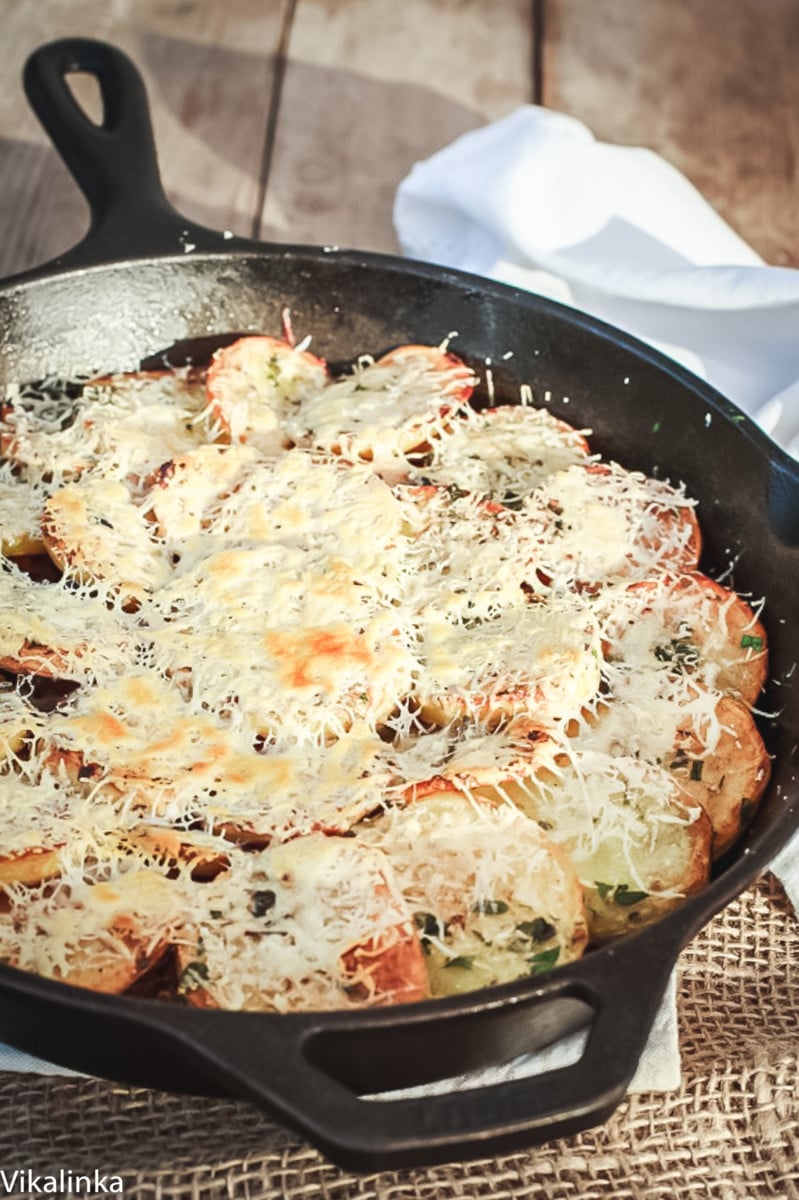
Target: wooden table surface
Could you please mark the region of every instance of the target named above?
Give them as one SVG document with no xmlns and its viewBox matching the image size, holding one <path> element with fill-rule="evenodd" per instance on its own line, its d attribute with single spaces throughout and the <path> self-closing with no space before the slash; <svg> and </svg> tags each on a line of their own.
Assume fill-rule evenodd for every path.
<svg viewBox="0 0 799 1200">
<path fill-rule="evenodd" d="M 52 258 L 78 239 L 87 225 L 86 206 L 24 100 L 19 75 L 28 52 L 52 37 L 79 34 L 111 40 L 132 54 L 146 78 L 166 190 L 181 212 L 206 224 L 264 238 L 396 251 L 391 214 L 395 189 L 412 164 L 464 133 L 533 100 L 580 117 L 601 139 L 651 147 L 685 172 L 733 227 L 772 264 L 799 265 L 799 71 L 799 0 L 448 0 L 96 0 L 0 0 L 4 34 L 3 68 L 0 77 L 0 275 Z M 77 89 L 89 107 L 96 100 L 84 83 Z"/>
</svg>

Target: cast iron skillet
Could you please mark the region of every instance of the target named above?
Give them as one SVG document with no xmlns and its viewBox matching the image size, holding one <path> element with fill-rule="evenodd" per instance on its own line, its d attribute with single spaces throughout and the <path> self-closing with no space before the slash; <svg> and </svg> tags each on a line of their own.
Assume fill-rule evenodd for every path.
<svg viewBox="0 0 799 1200">
<path fill-rule="evenodd" d="M 558 415 L 594 430 L 593 446 L 627 466 L 684 482 L 700 503 L 707 573 L 719 573 L 735 560 L 734 583 L 739 591 L 768 595 L 764 618 L 771 642 L 773 682 L 765 696 L 764 734 L 775 757 L 773 781 L 757 817 L 710 887 L 655 926 L 544 976 L 461 997 L 377 1011 L 283 1015 L 199 1011 L 155 1000 L 102 996 L 0 966 L 1 1036 L 23 1049 L 79 1070 L 133 1084 L 244 1097 L 300 1130 L 338 1163 L 371 1170 L 503 1153 L 606 1120 L 626 1092 L 677 954 L 696 931 L 758 875 L 799 824 L 795 774 L 799 705 L 792 666 L 799 660 L 799 624 L 794 618 L 799 566 L 799 469 L 723 397 L 683 369 L 622 333 L 558 304 L 468 275 L 400 259 L 359 252 L 252 243 L 197 227 L 171 209 L 160 184 L 145 92 L 137 70 L 118 50 L 96 42 L 68 38 L 34 52 L 24 71 L 27 96 L 91 204 L 92 224 L 85 241 L 56 261 L 8 281 L 0 289 L 1 383 L 85 370 L 129 369 L 171 347 L 217 345 L 232 331 L 280 332 L 280 310 L 288 304 L 297 336 L 312 332 L 314 352 L 336 362 L 410 342 L 435 343 L 457 330 L 456 350 L 479 368 L 492 359 L 497 397 L 512 401 L 523 381 Z M 538 1048 L 583 1025 L 591 1028 L 581 1061 L 535 1078 L 420 1098 L 380 1101 L 360 1096 L 443 1078 Z M 105 110 L 101 127 L 93 124 L 74 101 L 64 75 L 85 71 L 99 80 Z"/>
</svg>

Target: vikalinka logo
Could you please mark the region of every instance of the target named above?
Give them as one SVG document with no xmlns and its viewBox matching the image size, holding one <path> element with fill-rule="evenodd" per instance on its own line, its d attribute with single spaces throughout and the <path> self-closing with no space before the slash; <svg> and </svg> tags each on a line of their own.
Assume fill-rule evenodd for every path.
<svg viewBox="0 0 799 1200">
<path fill-rule="evenodd" d="M 54 1173 L 40 1173 L 31 1169 L 9 1171 L 0 1168 L 0 1194 L 30 1197 L 41 1195 L 97 1197 L 108 1194 L 123 1194 L 122 1179 L 118 1176 L 102 1174 L 96 1169 L 90 1174 L 75 1172 L 68 1169 L 61 1169 Z"/>
</svg>

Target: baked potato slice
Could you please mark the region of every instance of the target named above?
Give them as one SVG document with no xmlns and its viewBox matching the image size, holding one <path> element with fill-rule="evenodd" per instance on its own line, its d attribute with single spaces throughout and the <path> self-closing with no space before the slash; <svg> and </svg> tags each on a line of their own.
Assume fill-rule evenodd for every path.
<svg viewBox="0 0 799 1200">
<path fill-rule="evenodd" d="M 83 582 L 103 580 L 127 599 L 138 599 L 167 582 L 171 574 L 170 563 L 163 543 L 153 537 L 140 505 L 134 503 L 127 487 L 119 481 L 89 480 L 81 483 L 69 484 L 53 493 L 45 503 L 42 518 L 42 535 L 48 553 L 55 563 L 69 576 Z"/>
<path fill-rule="evenodd" d="M 64 846 L 32 846 L 26 849 L 0 855 L 0 888 L 10 885 L 19 884 L 30 886 L 37 885 L 58 876 L 61 871 L 61 852 Z"/>
<path fill-rule="evenodd" d="M 53 486 L 76 479 L 88 473 L 105 478 L 141 480 L 169 456 L 183 453 L 205 439 L 199 421 L 204 401 L 203 391 L 194 372 L 162 370 L 97 377 L 80 385 L 64 385 L 57 397 L 18 397 L 6 408 L 3 441 L 7 457 L 32 475 L 53 480 Z"/>
<path fill-rule="evenodd" d="M 220 502 L 234 491 L 242 479 L 259 459 L 254 447 L 236 443 L 232 445 L 205 445 L 163 462 L 147 481 L 148 492 L 142 504 L 142 510 L 154 524 L 158 537 L 169 543 L 174 543 L 197 536 L 207 529 Z"/>
<path fill-rule="evenodd" d="M 715 718 L 719 726 L 719 737 L 710 751 L 691 728 L 680 729 L 675 740 L 675 754 L 668 766 L 684 793 L 701 804 L 709 818 L 713 829 L 712 858 L 717 859 L 731 848 L 754 813 L 768 784 L 771 767 L 769 756 L 751 714 L 744 704 L 729 696 L 721 696 L 716 706 Z"/>
<path fill-rule="evenodd" d="M 754 720 L 744 703 L 722 693 L 706 691 L 691 676 L 665 681 L 637 673 L 614 676 L 612 696 L 604 697 L 571 732 L 573 748 L 603 752 L 613 756 L 630 756 L 667 769 L 678 783 L 686 802 L 698 801 L 708 814 L 713 828 L 713 859 L 718 858 L 730 848 L 757 805 L 767 785 L 770 773 L 770 760 Z"/>
<path fill-rule="evenodd" d="M 515 508 L 550 476 L 573 465 L 585 463 L 590 449 L 584 433 L 556 418 L 546 410 L 521 404 L 501 406 L 478 411 L 467 409 L 432 443 L 422 466 L 411 466 L 407 479 L 440 486 L 455 487 Z"/>
<path fill-rule="evenodd" d="M 370 462 L 378 473 L 393 479 L 404 478 L 408 468 L 408 456 L 425 452 L 469 401 L 475 382 L 474 374 L 459 358 L 440 347 L 405 344 L 376 360 L 364 356 L 349 373 L 307 397 L 288 421 L 289 432 L 297 444 L 310 445 L 353 463 Z"/>
<path fill-rule="evenodd" d="M 181 972 L 179 990 L 190 1003 L 205 1007 L 283 1011 L 348 1008 L 391 1004 L 421 999 L 429 995 L 421 945 L 409 908 L 397 888 L 390 862 L 381 852 L 356 839 L 313 834 L 254 853 L 232 854 L 230 872 L 202 886 L 203 909 L 208 918 L 200 923 L 194 913 L 192 929 L 177 940 Z"/>
<path fill-rule="evenodd" d="M 44 888 L 33 891 L 22 907 L 12 902 L 9 913 L 0 913 L 0 954 L 13 965 L 90 990 L 116 994 L 126 991 L 168 951 L 176 928 L 185 926 L 190 912 L 190 900 L 177 882 L 168 880 L 162 873 L 150 870 L 118 871 L 109 863 L 109 877 L 95 883 L 72 875 L 55 890 Z M 37 937 L 19 936 L 35 928 Z"/>
<path fill-rule="evenodd" d="M 671 677 L 690 676 L 706 689 L 728 693 L 751 707 L 762 689 L 767 674 L 767 639 L 765 629 L 748 603 L 742 597 L 698 572 L 638 582 L 608 597 L 605 633 L 609 663 L 624 663 L 629 669 L 663 673 Z"/>
<path fill-rule="evenodd" d="M 418 654 L 424 667 L 414 693 L 424 723 L 442 726 L 468 718 L 491 727 L 522 717 L 541 722 L 568 719 L 594 698 L 600 685 L 600 642 L 592 613 L 575 596 L 564 600 L 564 607 L 557 611 L 544 605 L 518 605 L 486 619 L 448 620 L 434 612 L 419 620 L 420 639 Z"/>
<path fill-rule="evenodd" d="M 579 957 L 588 939 L 581 888 L 567 857 L 536 825 L 508 803 L 474 799 L 451 786 L 437 787 L 403 807 L 391 809 L 364 827 L 362 836 L 383 850 L 392 863 L 398 884 L 414 915 L 424 949 L 430 989 L 434 996 L 454 994 L 535 974 Z"/>
<path fill-rule="evenodd" d="M 328 377 L 325 362 L 306 351 L 299 350 L 284 340 L 269 336 L 243 337 L 215 353 L 207 372 L 206 389 L 211 418 L 221 440 L 234 443 L 246 442 L 268 455 L 276 455 L 292 443 L 286 428 L 286 418 L 301 402 L 324 387 Z"/>
<path fill-rule="evenodd" d="M 42 726 L 42 714 L 34 709 L 13 685 L 0 683 L 0 770 L 6 761 L 13 759 L 24 746 L 27 738 L 37 731 Z"/>
<path fill-rule="evenodd" d="M 610 463 L 595 463 L 570 467 L 548 478 L 524 507 L 521 514 L 535 516 L 543 509 L 551 515 L 548 542 L 541 550 L 540 569 L 545 577 L 557 580 L 571 579 L 578 588 L 592 590 L 624 578 L 632 580 L 646 578 L 659 570 L 691 570 L 697 565 L 701 548 L 701 536 L 693 502 L 688 500 L 681 489 Z"/>
<path fill-rule="evenodd" d="M 53 977 L 69 984 L 108 994 L 121 994 L 128 990 L 144 975 L 153 969 L 169 949 L 169 942 L 165 939 L 150 945 L 134 919 L 120 918 L 95 939 L 87 939 L 76 944 L 72 959 L 66 967 L 53 973 Z"/>
<path fill-rule="evenodd" d="M 67 586 L 65 582 L 35 581 L 9 561 L 4 561 L 0 571 L 0 668 L 16 674 L 28 674 L 56 680 L 80 682 L 107 673 L 116 673 L 135 639 L 130 627 L 100 596 Z"/>
<path fill-rule="evenodd" d="M 135 854 L 150 864 L 170 873 L 184 872 L 194 882 L 204 882 L 214 878 L 229 868 L 230 862 L 229 854 L 220 846 L 218 837 L 195 831 L 143 824 L 120 832 L 119 847 L 121 852 Z"/>
<path fill-rule="evenodd" d="M 701 805 L 686 805 L 676 782 L 665 769 L 633 759 L 586 751 L 573 753 L 572 760 L 555 771 L 546 771 L 521 784 L 510 780 L 504 790 L 567 853 L 583 885 L 591 942 L 603 943 L 653 923 L 703 887 L 708 880 L 711 860 L 712 826 Z"/>
<path fill-rule="evenodd" d="M 45 549 L 41 531 L 41 514 L 46 495 L 44 490 L 4 472 L 0 465 L 0 551 L 7 557 L 13 558 L 43 554 Z"/>
</svg>

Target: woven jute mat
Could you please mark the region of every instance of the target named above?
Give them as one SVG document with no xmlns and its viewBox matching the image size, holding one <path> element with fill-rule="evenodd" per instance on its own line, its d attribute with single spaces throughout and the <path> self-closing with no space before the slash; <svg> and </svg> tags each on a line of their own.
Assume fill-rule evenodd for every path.
<svg viewBox="0 0 799 1200">
<path fill-rule="evenodd" d="M 0 1167 L 5 1172 L 34 1169 L 39 1175 L 65 1170 L 121 1176 L 126 1200 L 258 1200 L 269 1197 L 290 1200 L 587 1200 L 745 1200 L 799 1197 L 799 1097 L 797 1093 L 797 1053 L 799 1042 L 799 926 L 778 884 L 768 875 L 713 920 L 685 951 L 680 960 L 679 1011 L 684 1080 L 678 1092 L 630 1096 L 604 1127 L 521 1153 L 464 1164 L 359 1176 L 332 1165 L 307 1144 L 246 1105 L 228 1101 L 187 1098 L 91 1080 L 0 1074 Z M 3 1194 L 27 1196 L 25 1189 Z"/>
</svg>

